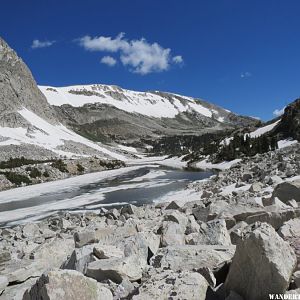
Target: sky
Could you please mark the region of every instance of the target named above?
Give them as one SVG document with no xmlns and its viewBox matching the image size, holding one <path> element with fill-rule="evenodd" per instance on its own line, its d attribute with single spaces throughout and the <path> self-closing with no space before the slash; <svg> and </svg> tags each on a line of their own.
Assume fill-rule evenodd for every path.
<svg viewBox="0 0 300 300">
<path fill-rule="evenodd" d="M 0 34 L 27 64 L 39 85 L 64 86 L 68 85 L 101 83 L 118 85 L 124 88 L 141 91 L 156 90 L 167 91 L 203 99 L 240 114 L 257 117 L 268 120 L 279 114 L 286 105 L 300 96 L 300 0 L 294 0 L 154 0 L 25 0 L 10 0 L 1 2 Z"/>
</svg>

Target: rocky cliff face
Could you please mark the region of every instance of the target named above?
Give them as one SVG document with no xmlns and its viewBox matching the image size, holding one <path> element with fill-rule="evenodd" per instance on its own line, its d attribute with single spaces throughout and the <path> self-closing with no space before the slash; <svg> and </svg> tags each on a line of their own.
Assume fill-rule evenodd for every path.
<svg viewBox="0 0 300 300">
<path fill-rule="evenodd" d="M 4 40 L 0 38 L 0 116 L 0 126 L 16 127 L 28 125 L 28 122 L 17 112 L 22 109 L 25 108 L 33 112 L 44 119 L 53 124 L 57 123 L 57 120 L 55 116 L 55 111 L 48 103 L 44 95 L 40 92 L 30 71 L 24 62 L 17 55 L 15 51 L 10 48 Z"/>
<path fill-rule="evenodd" d="M 277 127 L 275 129 L 273 133 L 278 134 L 284 138 L 293 138 L 299 141 L 300 141 L 300 99 L 297 99 L 286 107 L 284 113 L 281 118 L 281 120 Z"/>
</svg>

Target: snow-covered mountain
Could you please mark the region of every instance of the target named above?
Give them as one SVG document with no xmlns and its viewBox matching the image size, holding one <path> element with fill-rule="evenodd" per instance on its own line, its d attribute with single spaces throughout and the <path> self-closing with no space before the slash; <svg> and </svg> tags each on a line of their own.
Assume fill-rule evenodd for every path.
<svg viewBox="0 0 300 300">
<path fill-rule="evenodd" d="M 256 120 L 246 117 L 239 116 L 227 110 L 202 100 L 176 94 L 156 91 L 152 92 L 141 92 L 133 91 L 110 85 L 95 84 L 90 85 L 62 87 L 38 86 L 51 105 L 55 106 L 62 119 L 70 126 L 80 133 L 101 141 L 104 136 L 122 140 L 134 139 L 144 137 L 155 137 L 163 135 L 186 134 L 200 134 L 209 131 L 221 130 L 238 126 L 245 126 L 254 124 Z"/>
<path fill-rule="evenodd" d="M 208 104 L 192 98 L 169 93 L 153 92 L 140 92 L 123 89 L 117 86 L 97 84 L 93 85 L 73 86 L 56 88 L 48 86 L 38 86 L 46 97 L 49 103 L 56 106 L 69 105 L 76 107 L 81 107 L 87 104 L 105 104 L 113 106 L 121 110 L 131 113 L 135 113 L 156 118 L 173 118 L 177 115 L 184 112 L 195 112 L 206 117 L 214 119 L 220 122 L 224 122 L 227 115 L 232 112 L 220 109 Z"/>
</svg>

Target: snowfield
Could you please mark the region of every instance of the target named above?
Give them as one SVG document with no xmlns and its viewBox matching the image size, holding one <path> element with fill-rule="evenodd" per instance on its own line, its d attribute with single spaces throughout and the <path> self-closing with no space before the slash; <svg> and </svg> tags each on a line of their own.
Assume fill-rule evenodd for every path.
<svg viewBox="0 0 300 300">
<path fill-rule="evenodd" d="M 24 108 L 18 113 L 33 126 L 33 129 L 21 128 L 0 127 L 0 137 L 4 138 L 2 142 L 0 139 L 0 146 L 9 145 L 31 144 L 42 147 L 64 156 L 73 157 L 74 153 L 68 152 L 56 148 L 59 146 L 63 146 L 65 141 L 71 141 L 83 144 L 102 153 L 106 156 L 121 160 L 126 160 L 125 156 L 113 152 L 107 149 L 102 145 L 94 143 L 70 130 L 61 124 L 53 125 L 49 123 L 34 113 Z"/>
<path fill-rule="evenodd" d="M 174 94 L 168 94 L 171 99 L 169 100 L 157 94 L 149 92 L 140 92 L 123 89 L 115 86 L 103 85 L 81 85 L 76 86 L 60 87 L 43 86 L 39 86 L 39 88 L 45 96 L 51 105 L 60 106 L 64 104 L 68 104 L 74 107 L 80 107 L 86 104 L 93 104 L 98 103 L 111 105 L 121 110 L 131 113 L 136 113 L 157 118 L 173 118 L 181 112 L 194 111 L 206 117 L 212 118 L 214 114 L 219 122 L 224 122 L 224 117 L 218 115 L 218 111 L 204 106 L 198 101 L 193 98 Z M 181 97 L 182 101 L 181 101 L 176 97 Z M 80 94 L 74 94 L 74 91 L 78 93 Z M 86 95 L 82 94 L 86 91 Z M 229 113 L 229 112 L 224 110 L 224 112 Z"/>
</svg>

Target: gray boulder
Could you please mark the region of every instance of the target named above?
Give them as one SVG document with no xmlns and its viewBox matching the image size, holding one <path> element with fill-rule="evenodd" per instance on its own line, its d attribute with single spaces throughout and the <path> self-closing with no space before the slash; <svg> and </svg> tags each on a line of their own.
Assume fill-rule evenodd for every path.
<svg viewBox="0 0 300 300">
<path fill-rule="evenodd" d="M 142 274 L 143 268 L 139 263 L 139 259 L 135 256 L 130 256 L 123 258 L 118 258 L 102 259 L 88 264 L 86 274 L 89 277 L 96 279 L 97 281 L 110 280 L 116 283 L 121 283 L 125 277 L 132 281 L 136 281 L 142 278 Z"/>
<path fill-rule="evenodd" d="M 231 243 L 235 245 L 239 244 L 238 243 L 242 238 L 243 234 L 247 227 L 248 225 L 249 227 L 248 223 L 242 221 L 238 223 L 235 226 L 229 230 L 230 237 L 231 239 Z"/>
<path fill-rule="evenodd" d="M 293 208 L 285 209 L 280 209 L 279 211 L 277 207 L 275 207 L 275 210 L 271 211 L 267 211 L 249 216 L 245 220 L 248 224 L 252 224 L 256 222 L 265 222 L 273 226 L 275 230 L 278 230 L 284 223 L 285 222 L 295 218 L 298 218 L 300 215 L 300 210 L 298 209 L 291 209 Z"/>
<path fill-rule="evenodd" d="M 22 232 L 24 237 L 29 238 L 33 238 L 38 236 L 41 235 L 39 226 L 37 224 L 33 223 L 27 223 L 23 228 Z"/>
<path fill-rule="evenodd" d="M 249 192 L 256 193 L 261 191 L 264 185 L 263 184 L 259 182 L 256 182 L 252 184 L 249 189 Z"/>
<path fill-rule="evenodd" d="M 47 274 L 43 274 L 38 280 L 35 285 L 32 286 L 31 289 L 26 291 L 23 297 L 23 300 L 38 300 L 42 299 L 55 300 L 63 299 L 66 300 L 73 300 L 77 299 L 84 300 L 100 300 L 98 299 L 112 300 L 113 298 L 112 293 L 105 286 L 90 278 L 85 277 L 84 275 L 76 271 L 72 270 L 60 270 L 56 271 L 51 271 Z"/>
<path fill-rule="evenodd" d="M 296 265 L 296 258 L 295 254 L 287 242 L 280 237 L 270 225 L 263 223 L 246 235 L 243 241 L 238 244 L 225 284 L 227 295 L 232 290 L 240 295 L 246 300 L 253 300 L 251 299 L 261 300 L 268 299 L 270 293 L 274 293 L 283 294 L 288 287 L 294 269 Z"/>
<path fill-rule="evenodd" d="M 228 246 L 206 245 L 185 245 L 181 246 L 171 246 L 159 249 L 156 255 L 150 261 L 151 265 L 156 268 L 168 268 L 177 271 L 198 269 L 204 267 L 206 267 L 212 270 L 219 267 L 222 264 L 226 262 L 230 262 L 234 254 L 235 250 L 235 246 Z"/>
<path fill-rule="evenodd" d="M 282 227 L 279 228 L 278 233 L 282 238 L 286 240 L 286 239 L 295 238 L 300 238 L 300 219 L 296 218 L 298 219 L 293 219 L 288 221 L 284 223 Z"/>
<path fill-rule="evenodd" d="M 124 257 L 124 252 L 120 249 L 114 246 L 110 245 L 102 245 L 102 243 L 99 243 L 94 246 L 93 251 L 94 255 L 99 259 L 117 258 L 121 258 Z"/>
<path fill-rule="evenodd" d="M 184 227 L 177 223 L 173 222 L 165 222 L 167 221 L 163 222 L 162 232 L 161 241 L 161 246 L 165 247 L 171 245 L 184 245 L 185 243 L 185 227 Z"/>
<path fill-rule="evenodd" d="M 221 245 L 226 246 L 231 245 L 231 241 L 230 236 L 227 229 L 225 220 L 224 219 L 218 220 L 219 219 L 211 221 L 204 223 L 200 224 L 200 229 L 198 233 L 192 233 L 187 236 L 186 239 L 187 244 L 194 245 L 204 244 L 211 245 Z"/>
<path fill-rule="evenodd" d="M 158 273 L 153 276 L 139 287 L 137 295 L 133 296 L 132 300 L 149 300 L 170 299 L 179 300 L 183 299 L 194 300 L 205 300 L 208 284 L 204 277 L 198 273 L 194 272 L 184 272 L 178 273 L 171 270 L 166 270 Z"/>
<path fill-rule="evenodd" d="M 138 209 L 137 207 L 131 204 L 129 204 L 121 208 L 121 212 L 119 213 L 123 214 L 127 214 L 131 215 L 136 214 L 136 213 Z"/>
<path fill-rule="evenodd" d="M 297 271 L 293 274 L 294 282 L 297 288 L 300 288 L 300 271 Z"/>
<path fill-rule="evenodd" d="M 68 259 L 63 265 L 62 268 L 65 269 L 75 270 L 81 272 L 81 273 L 85 273 L 88 263 L 89 263 L 96 260 L 95 259 L 93 255 L 93 249 L 94 245 L 87 245 L 80 248 L 76 248 Z"/>
<path fill-rule="evenodd" d="M 166 207 L 165 209 L 168 210 L 179 210 L 183 205 L 178 201 L 171 201 Z"/>
<path fill-rule="evenodd" d="M 1 276 L 0 274 L 0 294 L 1 294 L 8 284 L 9 283 L 7 277 L 5 276 Z"/>
<path fill-rule="evenodd" d="M 21 260 L 17 259 L 14 259 L 5 264 L 4 268 L 1 272 L 1 274 L 7 276 L 10 283 L 22 282 L 28 279 L 28 278 L 36 276 L 37 277 L 47 270 L 61 267 L 71 253 L 74 249 L 74 241 L 71 239 L 65 239 L 57 237 L 51 240 L 46 240 L 46 242 L 41 245 L 33 250 L 30 254 L 30 259 L 25 258 Z"/>
<path fill-rule="evenodd" d="M 174 211 L 170 213 L 165 215 L 164 217 L 165 221 L 171 221 L 177 223 L 183 227 L 185 232 L 185 227 L 187 226 L 188 220 L 188 219 L 185 214 L 184 214 L 180 212 L 175 210 L 176 211 Z"/>
<path fill-rule="evenodd" d="M 291 245 L 297 257 L 297 270 L 300 270 L 300 219 L 298 218 L 297 218 L 284 223 L 282 227 L 278 230 L 278 234 Z"/>
<path fill-rule="evenodd" d="M 297 180 L 289 182 L 284 182 L 276 186 L 273 192 L 272 197 L 273 198 L 277 197 L 278 198 L 283 202 L 285 203 L 289 201 L 289 200 L 293 200 L 300 201 L 300 179 Z"/>
</svg>

